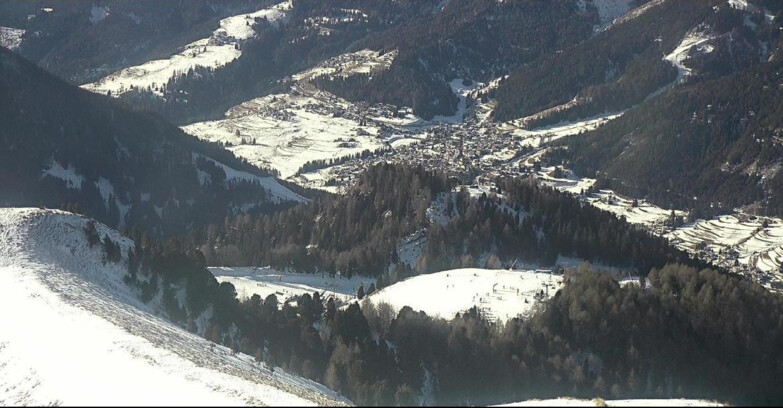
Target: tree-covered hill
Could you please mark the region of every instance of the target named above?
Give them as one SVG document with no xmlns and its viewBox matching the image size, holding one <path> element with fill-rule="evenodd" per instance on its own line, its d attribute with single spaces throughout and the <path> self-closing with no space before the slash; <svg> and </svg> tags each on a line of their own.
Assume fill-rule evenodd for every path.
<svg viewBox="0 0 783 408">
<path fill-rule="evenodd" d="M 216 222 L 243 209 L 258 211 L 286 204 L 289 199 L 300 197 L 277 183 L 270 171 L 259 169 L 241 161 L 221 147 L 194 139 L 155 114 L 132 110 L 107 97 L 93 94 L 66 83 L 6 49 L 0 48 L 0 138 L 3 147 L 0 151 L 0 204 L 7 206 L 31 206 L 62 207 L 85 213 L 112 226 L 140 227 L 150 233 L 170 233 L 190 226 Z"/>
</svg>

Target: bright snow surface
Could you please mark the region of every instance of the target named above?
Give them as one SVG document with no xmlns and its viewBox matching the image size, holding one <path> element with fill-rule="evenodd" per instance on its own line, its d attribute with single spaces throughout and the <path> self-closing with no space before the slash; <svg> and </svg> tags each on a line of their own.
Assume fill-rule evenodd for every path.
<svg viewBox="0 0 783 408">
<path fill-rule="evenodd" d="M 297 87 L 292 93 L 271 95 L 247 101 L 230 109 L 223 120 L 201 122 L 182 127 L 185 132 L 209 141 L 230 143 L 228 149 L 253 164 L 270 166 L 280 171 L 282 177 L 286 178 L 295 174 L 299 168 L 309 161 L 319 159 L 335 159 L 343 156 L 381 148 L 383 144 L 377 137 L 379 130 L 377 126 L 360 126 L 357 118 L 333 116 L 334 109 L 350 110 L 350 103 L 325 92 Z"/>
<path fill-rule="evenodd" d="M 336 276 L 323 275 L 319 273 L 312 274 L 283 272 L 267 267 L 262 268 L 254 267 L 210 267 L 209 269 L 219 282 L 229 282 L 234 285 L 239 297 L 244 299 L 257 293 L 263 300 L 267 295 L 275 294 L 279 302 L 284 302 L 292 297 L 317 292 L 325 299 L 332 295 L 339 300 L 348 301 L 354 299 L 361 284 L 367 290 L 370 284 L 375 282 L 375 278 L 355 277 L 349 279 Z"/>
<path fill-rule="evenodd" d="M 112 96 L 118 96 L 134 88 L 143 89 L 150 87 L 158 96 L 163 94 L 156 89 L 164 85 L 172 78 L 179 74 L 186 74 L 188 70 L 199 66 L 204 67 L 219 68 L 240 57 L 242 52 L 237 46 L 239 42 L 249 39 L 255 35 L 252 26 L 256 18 L 265 18 L 272 22 L 279 20 L 285 16 L 287 11 L 291 8 L 291 1 L 286 1 L 252 13 L 228 17 L 220 21 L 220 27 L 214 31 L 210 37 L 198 40 L 185 46 L 183 51 L 166 59 L 150 61 L 138 66 L 123 69 L 93 83 L 81 86 L 90 91 L 103 94 L 110 92 Z"/>
<path fill-rule="evenodd" d="M 544 298 L 553 296 L 563 286 L 563 277 L 546 271 L 526 271 L 475 269 L 471 268 L 451 270 L 430 274 L 414 276 L 382 289 L 368 297 L 374 304 L 387 303 L 397 311 L 407 305 L 416 311 L 424 311 L 427 315 L 448 319 L 454 318 L 457 313 L 464 312 L 475 306 L 490 320 L 502 323 L 515 317 L 527 315 L 542 298 L 535 294 L 540 291 L 544 291 Z"/>
<path fill-rule="evenodd" d="M 347 402 L 320 385 L 285 373 L 278 369 L 272 372 L 254 362 L 251 357 L 241 354 L 233 355 L 229 349 L 215 345 L 154 315 L 151 307 L 138 301 L 135 293 L 121 281 L 126 272 L 127 253 L 132 241 L 96 222 L 100 236 L 107 235 L 121 246 L 123 261 L 118 264 L 104 263 L 100 245 L 90 249 L 83 231 L 87 218 L 60 211 L 0 208 L 0 297 L 3 307 L 0 317 L 0 405 L 245 405 L 333 405 Z"/>
<path fill-rule="evenodd" d="M 8 27 L 0 27 L 0 46 L 8 48 L 12 50 L 16 49 L 20 46 L 25 30 L 21 29 L 14 28 Z"/>
</svg>

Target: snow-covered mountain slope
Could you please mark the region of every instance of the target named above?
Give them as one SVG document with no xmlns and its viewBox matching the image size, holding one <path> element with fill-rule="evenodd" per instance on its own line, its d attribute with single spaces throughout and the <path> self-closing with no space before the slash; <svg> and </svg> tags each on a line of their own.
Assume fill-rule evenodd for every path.
<svg viewBox="0 0 783 408">
<path fill-rule="evenodd" d="M 252 26 L 257 18 L 266 18 L 272 23 L 285 17 L 286 13 L 292 6 L 290 1 L 285 1 L 270 7 L 251 13 L 228 17 L 220 21 L 220 27 L 212 33 L 210 37 L 198 40 L 184 46 L 184 50 L 166 59 L 150 61 L 138 66 L 126 68 L 92 83 L 86 84 L 81 87 L 94 92 L 104 94 L 109 93 L 113 96 L 117 97 L 133 89 L 145 89 L 149 87 L 152 92 L 162 96 L 159 88 L 167 83 L 172 78 L 198 66 L 204 67 L 219 68 L 240 57 L 242 53 L 239 43 L 255 36 Z"/>
<path fill-rule="evenodd" d="M 289 201 L 298 202 L 305 202 L 308 200 L 279 183 L 277 179 L 273 177 L 263 177 L 252 174 L 245 171 L 237 170 L 224 164 L 209 158 L 206 158 L 224 171 L 226 175 L 226 182 L 237 181 L 243 181 L 256 182 L 266 190 L 274 202 L 281 203 Z"/>
<path fill-rule="evenodd" d="M 684 63 L 688 57 L 691 50 L 695 47 L 705 53 L 712 52 L 713 48 L 711 45 L 705 44 L 714 39 L 714 36 L 708 33 L 704 27 L 696 27 L 686 34 L 679 45 L 670 53 L 663 58 L 673 65 L 678 71 L 677 78 L 675 83 L 681 83 L 685 77 L 691 75 L 691 69 L 687 67 Z"/>
<path fill-rule="evenodd" d="M 414 276 L 387 287 L 365 298 L 362 302 L 370 300 L 375 304 L 388 302 L 396 311 L 407 305 L 416 311 L 423 311 L 428 315 L 451 320 L 457 313 L 464 312 L 475 306 L 490 320 L 502 323 L 515 317 L 528 314 L 538 302 L 555 294 L 563 286 L 563 277 L 546 271 L 526 271 L 475 269 L 450 270 L 431 274 Z"/>
<path fill-rule="evenodd" d="M 365 291 L 376 279 L 365 277 L 343 278 L 339 276 L 331 277 L 327 275 L 283 272 L 267 267 L 263 268 L 251 267 L 210 267 L 209 269 L 219 282 L 229 282 L 235 286 L 239 298 L 245 298 L 258 294 L 263 299 L 269 295 L 275 294 L 279 302 L 283 303 L 291 297 L 318 292 L 323 294 L 323 299 L 333 295 L 336 299 L 346 302 L 355 298 L 359 287 L 364 284 Z"/>
<path fill-rule="evenodd" d="M 98 236 L 106 236 L 119 245 L 122 259 L 119 263 L 105 262 L 101 245 L 89 246 L 84 229 L 90 219 L 66 212 L 25 208 L 0 208 L 0 298 L 3 305 L 0 320 L 0 404 L 5 405 L 126 405 L 334 405 L 348 402 L 319 384 L 276 370 L 272 372 L 254 362 L 250 356 L 234 353 L 186 331 L 155 315 L 151 307 L 139 301 L 135 292 L 122 282 L 132 241 L 96 222 Z"/>
</svg>

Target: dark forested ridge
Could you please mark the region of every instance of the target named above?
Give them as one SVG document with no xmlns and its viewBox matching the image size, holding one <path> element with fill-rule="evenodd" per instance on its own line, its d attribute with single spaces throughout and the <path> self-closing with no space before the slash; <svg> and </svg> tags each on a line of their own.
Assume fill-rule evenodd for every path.
<svg viewBox="0 0 783 408">
<path fill-rule="evenodd" d="M 19 51 L 25 57 L 47 70 L 74 84 L 90 82 L 125 67 L 168 56 L 176 51 L 178 47 L 204 37 L 218 27 L 219 20 L 228 16 L 256 10 L 272 2 L 268 0 L 227 0 L 171 1 L 145 0 L 123 1 L 98 0 L 94 1 L 70 0 L 58 0 L 54 2 L 35 0 L 6 0 L 0 3 L 0 26 L 7 26 L 26 30 Z"/>
<path fill-rule="evenodd" d="M 609 111 L 619 111 L 641 102 L 649 95 L 674 81 L 678 71 L 662 57 L 676 48 L 686 34 L 692 29 L 712 30 L 717 37 L 725 34 L 740 37 L 732 46 L 738 52 L 723 56 L 721 66 L 737 70 L 733 60 L 743 61 L 741 50 L 745 47 L 754 47 L 754 42 L 765 39 L 774 32 L 754 32 L 743 25 L 744 12 L 731 7 L 726 2 L 712 1 L 667 1 L 659 4 L 654 3 L 648 10 L 636 17 L 596 34 L 582 43 L 576 43 L 559 53 L 548 54 L 512 73 L 500 86 L 494 95 L 498 101 L 494 116 L 497 120 L 506 120 L 529 116 L 576 99 L 577 103 L 571 107 L 531 122 L 529 126 L 544 125 L 587 117 Z M 744 57 L 758 64 L 758 48 L 754 54 L 749 53 Z M 748 41 L 743 41 L 740 36 L 746 36 Z"/>
<path fill-rule="evenodd" d="M 283 78 L 313 66 L 329 57 L 365 48 L 388 51 L 397 49 L 400 53 L 388 70 L 373 77 L 363 75 L 332 81 L 323 78 L 314 82 L 319 86 L 349 100 L 376 102 L 412 107 L 417 115 L 427 118 L 440 114 L 452 115 L 456 108 L 456 98 L 447 84 L 448 80 L 461 76 L 483 80 L 497 77 L 521 64 L 585 38 L 598 21 L 594 7 L 582 12 L 574 3 L 541 1 L 508 2 L 455 0 L 445 3 L 442 8 L 435 2 L 408 1 L 392 2 L 372 2 L 349 0 L 324 2 L 296 0 L 285 24 L 280 25 L 258 22 L 255 27 L 258 36 L 241 44 L 243 56 L 218 70 L 200 68 L 186 73 L 164 85 L 164 99 L 142 90 L 126 94 L 122 98 L 133 105 L 150 107 L 178 124 L 217 118 L 230 107 L 249 99 L 287 89 L 279 84 Z M 348 23 L 339 22 L 346 10 L 358 10 L 367 17 Z M 329 30 L 328 41 L 322 36 L 322 30 Z M 314 25 L 313 20 L 326 22 Z"/>
<path fill-rule="evenodd" d="M 515 260 L 554 265 L 559 255 L 576 257 L 606 264 L 645 270 L 675 261 L 686 262 L 688 255 L 669 246 L 665 240 L 635 228 L 612 214 L 581 203 L 578 199 L 528 180 L 504 179 L 497 182 L 504 199 L 491 196 L 472 198 L 466 191 L 451 192 L 454 183 L 441 173 L 425 171 L 420 167 L 380 164 L 365 172 L 356 186 L 344 196 L 326 198 L 271 215 L 243 215 L 189 234 L 186 240 L 189 247 L 199 247 L 209 263 L 217 265 L 268 265 L 308 272 L 324 271 L 332 274 L 377 276 L 380 285 L 392 283 L 413 273 L 426 273 L 460 267 L 486 266 L 479 261 L 485 254 L 492 254 L 498 262 L 510 265 Z M 415 232 L 426 235 L 422 256 L 413 266 L 399 260 L 398 246 Z M 436 200 L 443 203 L 447 223 L 431 222 L 428 216 Z"/>
<path fill-rule="evenodd" d="M 778 41 L 769 62 L 744 72 L 718 78 L 706 79 L 690 86 L 674 89 L 631 110 L 620 118 L 593 132 L 567 141 L 568 150 L 555 155 L 559 159 L 570 159 L 572 167 L 580 174 L 600 176 L 611 181 L 611 188 L 638 197 L 647 197 L 661 205 L 696 209 L 700 211 L 725 212 L 737 207 L 756 203 L 758 212 L 777 216 L 783 213 L 783 178 L 774 171 L 783 156 L 779 139 L 783 123 L 783 95 L 778 85 L 781 80 L 781 53 Z"/>
<path fill-rule="evenodd" d="M 138 226 L 150 233 L 182 231 L 185 226 L 219 221 L 245 204 L 259 211 L 276 206 L 268 190 L 259 184 L 263 176 L 271 180 L 271 172 L 248 165 L 220 147 L 192 138 L 154 114 L 130 110 L 107 97 L 89 93 L 65 83 L 11 52 L 0 48 L 0 137 L 3 147 L 0 151 L 0 203 L 7 206 L 44 206 L 82 212 L 113 226 Z M 226 169 L 244 170 L 249 178 L 245 180 L 227 180 Z"/>
<path fill-rule="evenodd" d="M 535 60 L 538 56 L 564 48 L 587 37 L 597 20 L 595 10 L 582 11 L 571 2 L 531 1 L 501 2 L 455 0 L 440 4 L 431 1 L 418 15 L 388 29 L 371 35 L 356 46 L 388 50 L 397 49 L 399 54 L 389 70 L 370 76 L 361 75 L 345 78 L 322 78 L 315 83 L 320 87 L 351 100 L 362 100 L 411 106 L 416 114 L 428 118 L 437 114 L 452 115 L 456 107 L 456 100 L 446 82 L 454 78 L 468 78 L 485 81 L 509 72 L 519 65 Z"/>
</svg>

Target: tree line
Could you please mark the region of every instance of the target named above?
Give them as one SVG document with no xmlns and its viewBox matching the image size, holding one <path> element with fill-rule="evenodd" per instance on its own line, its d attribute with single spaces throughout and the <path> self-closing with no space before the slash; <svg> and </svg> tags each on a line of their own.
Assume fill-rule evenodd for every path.
<svg viewBox="0 0 783 408">
<path fill-rule="evenodd" d="M 312 273 L 373 276 L 378 278 L 377 286 L 381 287 L 416 273 L 427 273 L 458 267 L 484 267 L 486 256 L 493 255 L 492 264 L 511 265 L 515 260 L 554 265 L 560 256 L 588 259 L 600 263 L 645 271 L 672 262 L 697 263 L 685 253 L 668 245 L 666 240 L 634 227 L 612 214 L 582 203 L 576 198 L 541 185 L 532 180 L 498 179 L 496 183 L 501 196 L 493 193 L 472 197 L 467 190 L 453 191 L 457 181 L 438 171 L 428 171 L 423 168 L 384 163 L 372 167 L 363 174 L 355 187 L 342 196 L 329 196 L 270 215 L 243 215 L 226 218 L 223 223 L 192 231 L 182 238 L 188 247 L 199 248 L 210 264 L 232 266 L 266 266 Z M 417 235 L 423 236 L 421 256 L 418 260 L 400 259 L 400 245 Z M 444 222 L 430 221 L 436 202 L 442 202 Z"/>
</svg>

